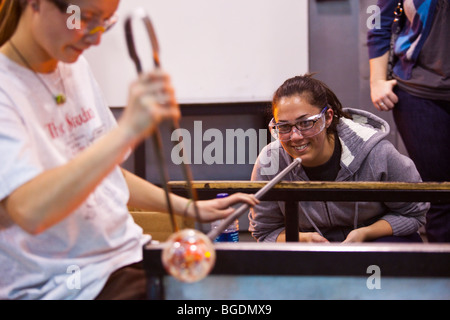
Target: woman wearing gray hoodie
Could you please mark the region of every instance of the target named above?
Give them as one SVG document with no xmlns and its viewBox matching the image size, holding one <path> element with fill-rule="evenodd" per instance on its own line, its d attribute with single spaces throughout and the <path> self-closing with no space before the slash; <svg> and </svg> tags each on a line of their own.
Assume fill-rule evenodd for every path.
<svg viewBox="0 0 450 320">
<path fill-rule="evenodd" d="M 389 126 L 385 121 L 368 112 L 352 109 L 344 109 L 334 93 L 322 82 L 309 75 L 290 78 L 275 92 L 272 103 L 273 118 L 269 126 L 273 136 L 277 139 L 262 150 L 255 164 L 252 174 L 252 181 L 269 181 L 299 156 L 302 160 L 302 165 L 291 171 L 284 179 L 291 181 L 384 181 L 421 182 L 421 179 L 412 161 L 398 152 L 391 143 L 384 139 L 389 133 Z M 425 222 L 425 215 L 429 207 L 429 203 L 333 202 L 301 201 L 298 208 L 299 218 L 300 242 L 321 242 L 336 241 L 353 242 L 376 241 L 421 241 L 417 231 Z M 259 241 L 285 241 L 284 226 L 284 202 L 272 202 L 262 201 L 249 212 L 250 227 L 253 237 Z"/>
</svg>

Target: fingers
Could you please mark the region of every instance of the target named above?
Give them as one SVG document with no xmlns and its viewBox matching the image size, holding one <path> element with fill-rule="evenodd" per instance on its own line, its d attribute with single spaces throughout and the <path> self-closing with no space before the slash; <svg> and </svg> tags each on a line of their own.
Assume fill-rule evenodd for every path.
<svg viewBox="0 0 450 320">
<path fill-rule="evenodd" d="M 239 193 L 235 193 L 228 197 L 224 198 L 221 199 L 224 207 L 227 207 L 237 203 L 245 203 L 251 206 L 253 206 L 257 204 L 260 202 L 255 196 L 251 194 Z"/>
<path fill-rule="evenodd" d="M 170 119 L 178 120 L 181 114 L 180 113 L 178 105 L 176 101 L 175 92 L 174 88 L 172 86 L 171 81 L 169 76 L 160 70 L 155 70 L 154 72 L 142 75 L 140 80 L 145 87 L 145 96 L 149 95 L 155 100 L 149 103 L 148 107 L 152 108 L 152 112 L 156 122 L 158 123 L 163 120 Z"/>
<path fill-rule="evenodd" d="M 326 238 L 322 237 L 319 233 L 315 232 L 300 232 L 299 235 L 299 240 L 300 242 L 315 243 L 329 243 L 329 242 Z"/>
<path fill-rule="evenodd" d="M 129 129 L 128 131 L 133 132 L 137 139 L 141 139 L 152 133 L 161 121 L 168 119 L 178 120 L 181 115 L 175 96 L 175 91 L 172 86 L 170 77 L 161 70 L 156 70 L 152 72 L 140 75 L 138 79 L 131 84 L 129 92 L 129 99 L 127 107 L 122 118 L 121 124 L 125 125 Z"/>
<path fill-rule="evenodd" d="M 242 193 L 236 193 L 224 198 L 199 201 L 198 200 L 197 204 L 201 214 L 201 220 L 204 222 L 212 221 L 225 218 L 230 215 L 234 213 L 240 207 L 232 206 L 238 204 L 246 204 L 252 207 L 260 202 L 256 199 L 254 195 Z"/>
<path fill-rule="evenodd" d="M 166 74 L 159 70 L 155 70 L 153 73 L 142 74 L 139 78 L 138 82 L 142 88 L 144 94 L 153 96 L 155 100 L 160 106 L 164 106 L 171 107 L 177 106 L 175 95 L 175 91 L 171 83 L 170 77 Z"/>
<path fill-rule="evenodd" d="M 398 99 L 396 95 L 392 92 L 391 92 L 382 97 L 377 99 L 373 101 L 374 106 L 380 111 L 388 111 L 393 109 L 398 101 Z"/>
<path fill-rule="evenodd" d="M 313 234 L 312 241 L 312 242 L 317 243 L 329 243 L 329 241 L 325 238 L 318 234 L 314 235 Z"/>
<path fill-rule="evenodd" d="M 388 97 L 390 100 L 391 101 L 395 104 L 398 103 L 398 98 L 397 96 L 393 91 L 392 89 L 388 94 L 387 93 Z"/>
<path fill-rule="evenodd" d="M 391 80 L 387 81 L 379 81 L 373 84 L 371 88 L 372 101 L 376 109 L 380 111 L 388 111 L 394 108 L 396 103 L 398 102 L 398 98 L 393 91 L 393 87 L 397 84 L 397 80 Z"/>
<path fill-rule="evenodd" d="M 380 99 L 376 104 L 376 108 L 381 111 L 387 111 L 391 110 L 394 106 L 394 104 L 387 98 L 383 99 Z"/>
</svg>

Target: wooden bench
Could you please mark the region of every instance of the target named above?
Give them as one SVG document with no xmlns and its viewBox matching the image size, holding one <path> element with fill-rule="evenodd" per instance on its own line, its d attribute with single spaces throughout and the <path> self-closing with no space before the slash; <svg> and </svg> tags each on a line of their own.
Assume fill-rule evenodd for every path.
<svg viewBox="0 0 450 320">
<path fill-rule="evenodd" d="M 162 242 L 166 240 L 174 231 L 172 225 L 169 214 L 165 213 L 143 211 L 135 208 L 129 208 L 130 213 L 135 221 L 143 230 L 144 234 L 149 234 L 152 236 L 152 240 L 156 240 Z M 180 230 L 187 228 L 194 228 L 196 222 L 192 219 L 186 219 L 177 215 L 175 218 L 176 224 Z"/>
</svg>

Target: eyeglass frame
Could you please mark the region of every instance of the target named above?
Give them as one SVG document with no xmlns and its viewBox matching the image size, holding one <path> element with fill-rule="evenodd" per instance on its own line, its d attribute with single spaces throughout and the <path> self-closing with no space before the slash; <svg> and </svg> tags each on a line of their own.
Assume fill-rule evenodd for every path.
<svg viewBox="0 0 450 320">
<path fill-rule="evenodd" d="M 88 26 L 94 22 L 94 19 L 85 20 L 81 19 L 86 25 L 84 32 L 85 35 L 92 35 L 100 31 L 104 33 L 108 31 L 117 23 L 118 19 L 118 15 L 114 14 L 109 18 L 102 21 L 104 22 L 90 29 L 89 28 Z M 62 13 L 65 14 L 67 13 L 67 9 L 70 5 L 67 1 L 63 0 L 47 0 L 50 2 L 55 5 L 58 10 Z"/>
<path fill-rule="evenodd" d="M 310 138 L 315 136 L 322 132 L 325 127 L 325 120 L 323 126 L 318 132 L 313 135 L 309 136 L 308 134 L 304 135 L 305 131 L 311 130 L 321 118 L 324 118 L 326 112 L 329 108 L 329 106 L 325 106 L 319 114 L 311 116 L 306 119 L 297 121 L 293 124 L 290 122 L 276 123 L 274 118 L 272 118 L 268 126 L 273 137 L 281 141 L 288 141 L 292 139 L 293 130 L 294 126 L 299 134 L 300 133 L 303 137 Z M 280 133 L 276 131 L 279 130 L 275 128 L 281 125 L 290 125 L 290 131 L 281 134 L 290 134 L 289 139 L 285 140 L 280 139 Z M 305 122 L 306 121 L 314 121 L 311 127 L 307 129 L 299 129 L 297 125 L 301 122 Z"/>
</svg>

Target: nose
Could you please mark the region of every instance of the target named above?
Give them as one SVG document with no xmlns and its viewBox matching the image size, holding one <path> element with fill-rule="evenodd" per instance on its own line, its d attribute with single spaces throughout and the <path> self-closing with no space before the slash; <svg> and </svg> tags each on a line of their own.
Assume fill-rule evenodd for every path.
<svg viewBox="0 0 450 320">
<path fill-rule="evenodd" d="M 85 42 L 89 43 L 91 45 L 99 45 L 101 41 L 101 38 L 103 34 L 104 29 L 97 29 L 97 28 L 85 35 Z"/>
<path fill-rule="evenodd" d="M 294 126 L 292 127 L 291 136 L 291 140 L 299 140 L 304 139 L 304 137 L 301 133 L 301 131 Z"/>
</svg>

